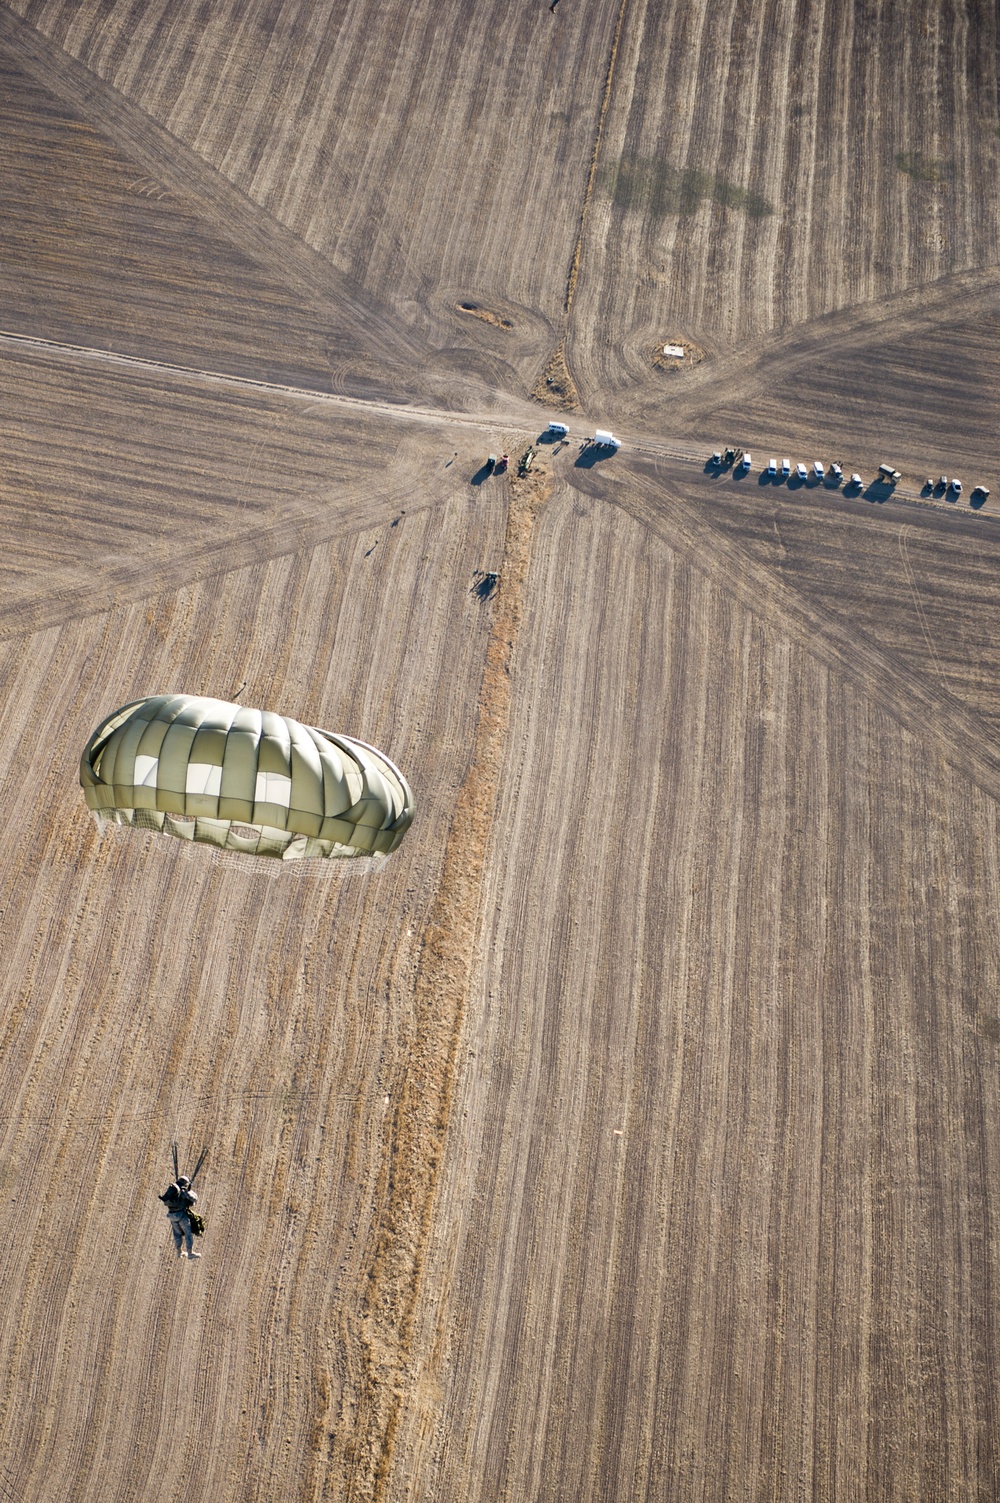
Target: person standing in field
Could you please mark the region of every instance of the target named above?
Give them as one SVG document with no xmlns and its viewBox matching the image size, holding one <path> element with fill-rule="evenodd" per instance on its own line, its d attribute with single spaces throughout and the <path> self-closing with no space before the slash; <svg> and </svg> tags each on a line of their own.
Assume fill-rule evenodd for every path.
<svg viewBox="0 0 1000 1503">
<path fill-rule="evenodd" d="M 197 1196 L 191 1187 L 191 1180 L 186 1176 L 180 1175 L 159 1198 L 166 1205 L 168 1220 L 172 1231 L 177 1256 L 181 1257 L 185 1240 L 188 1259 L 200 1258 L 201 1254 L 193 1250 L 193 1229 L 189 1213 L 197 1201 Z"/>
</svg>

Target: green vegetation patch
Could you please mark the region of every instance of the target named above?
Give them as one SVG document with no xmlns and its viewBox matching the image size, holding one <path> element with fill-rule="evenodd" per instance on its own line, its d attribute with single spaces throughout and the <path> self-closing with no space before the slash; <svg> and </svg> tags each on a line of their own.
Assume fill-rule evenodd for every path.
<svg viewBox="0 0 1000 1503">
<path fill-rule="evenodd" d="M 916 181 L 935 184 L 942 184 L 954 177 L 954 164 L 940 159 L 925 156 L 921 151 L 907 152 L 900 151 L 895 155 L 895 164 L 897 169 L 912 177 Z"/>
<path fill-rule="evenodd" d="M 658 217 L 692 215 L 704 200 L 710 200 L 725 208 L 740 211 L 757 220 L 774 214 L 774 206 L 762 195 L 696 168 L 679 168 L 657 158 L 627 158 L 607 169 L 604 175 L 604 187 L 617 207 Z"/>
</svg>

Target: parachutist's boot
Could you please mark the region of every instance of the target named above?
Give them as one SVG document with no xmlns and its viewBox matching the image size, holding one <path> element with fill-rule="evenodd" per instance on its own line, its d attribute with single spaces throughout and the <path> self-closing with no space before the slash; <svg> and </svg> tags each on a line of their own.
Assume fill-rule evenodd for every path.
<svg viewBox="0 0 1000 1503">
<path fill-rule="evenodd" d="M 197 1259 L 201 1257 L 201 1253 L 191 1250 L 193 1251 L 189 1251 L 187 1255 L 189 1259 Z"/>
</svg>

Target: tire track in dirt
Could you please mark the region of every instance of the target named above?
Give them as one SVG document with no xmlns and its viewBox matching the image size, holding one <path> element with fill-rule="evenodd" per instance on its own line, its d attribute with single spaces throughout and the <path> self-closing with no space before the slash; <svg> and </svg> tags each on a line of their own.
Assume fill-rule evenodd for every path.
<svg viewBox="0 0 1000 1503">
<path fill-rule="evenodd" d="M 737 600 L 782 622 L 782 629 L 827 665 L 843 673 L 869 695 L 888 716 L 925 741 L 935 744 L 941 755 L 991 797 L 1000 799 L 1000 754 L 994 746 L 989 726 L 947 691 L 897 657 L 884 652 L 853 623 L 836 618 L 732 543 L 708 521 L 672 499 L 655 464 L 635 467 L 628 492 L 607 493 L 606 498 L 664 538 L 698 568 L 717 580 L 722 579 Z M 644 470 L 649 481 L 656 475 L 655 489 L 639 479 Z M 590 494 L 590 486 L 577 479 L 580 489 Z M 712 532 L 711 547 L 706 550 L 706 531 Z"/>
<path fill-rule="evenodd" d="M 4 6 L 0 8 L 0 42 L 31 77 L 62 99 L 138 164 L 143 171 L 181 200 L 194 204 L 232 242 L 259 264 L 279 273 L 285 285 L 305 298 L 335 308 L 341 320 L 348 314 L 353 339 L 366 351 L 379 351 L 381 361 L 391 354 L 395 383 L 420 355 L 420 345 L 382 310 L 372 295 L 364 293 L 325 258 L 251 200 L 179 138 Z"/>
<path fill-rule="evenodd" d="M 669 331 L 684 332 L 714 356 L 770 331 L 997 261 L 998 225 L 995 202 L 975 186 L 996 173 L 995 6 L 918 0 L 903 13 L 892 0 L 877 0 L 862 9 L 821 0 L 805 5 L 786 0 L 660 6 L 637 1 L 627 15 L 583 255 L 586 268 L 576 299 L 572 345 L 574 375 L 587 402 L 599 391 L 633 403 L 638 389 L 662 404 L 665 386 L 650 366 L 650 350 Z M 731 189 L 744 187 L 755 197 L 750 205 Z"/>
<path fill-rule="evenodd" d="M 350 536 L 384 526 L 399 502 L 410 499 L 408 491 L 379 495 L 360 505 L 353 494 L 332 505 L 320 503 L 311 508 L 285 515 L 270 524 L 250 530 L 237 539 L 226 535 L 194 547 L 170 561 L 158 560 L 152 566 L 139 555 L 105 571 L 97 598 L 91 584 L 45 596 L 31 597 L 0 609 L 0 640 L 24 636 L 85 616 L 100 614 L 111 608 L 178 589 L 197 580 L 240 570 L 250 564 L 297 553 L 343 535 Z M 427 508 L 410 505 L 412 515 Z"/>
<path fill-rule="evenodd" d="M 520 628 L 534 523 L 552 485 L 541 468 L 522 480 L 512 478 L 500 587 L 486 654 L 477 728 L 468 770 L 456 801 L 437 896 L 423 937 L 416 975 L 408 1065 L 392 1095 L 394 1105 L 384 1157 L 385 1198 L 370 1272 L 361 1334 L 360 1389 L 350 1435 L 338 1434 L 333 1452 L 343 1469 L 348 1498 L 385 1499 L 397 1427 L 413 1374 L 414 1319 L 454 1087 L 455 1069 L 480 926 L 482 877 L 506 743 L 511 701 L 510 666 Z"/>
<path fill-rule="evenodd" d="M 395 1057 L 397 1011 L 405 1039 L 417 940 L 431 906 L 452 809 L 424 806 L 418 841 L 372 879 L 361 871 L 257 871 L 172 842 L 108 832 L 102 841 L 80 806 L 74 768 L 96 694 L 116 704 L 132 697 L 135 673 L 159 683 L 181 665 L 195 683 L 249 681 L 248 699 L 295 701 L 314 724 L 341 723 L 330 702 L 343 683 L 379 744 L 393 744 L 417 785 L 460 786 L 473 738 L 489 619 L 468 595 L 468 575 L 482 557 L 502 553 L 506 517 L 500 506 L 471 508 L 462 482 L 454 482 L 448 529 L 437 511 L 408 512 L 361 572 L 354 565 L 366 543 L 348 539 L 318 550 L 309 572 L 293 557 L 161 601 L 136 605 L 0 648 L 0 671 L 13 703 L 0 763 L 0 793 L 23 833 L 16 845 L 32 871 L 44 873 L 53 907 L 34 907 L 29 885 L 9 871 L 2 894 L 6 984 L 2 1188 L 24 1196 L 5 1286 L 24 1290 L 6 1303 L 1 1423 L 25 1498 L 158 1497 L 176 1433 L 196 1429 L 204 1452 L 190 1495 L 251 1500 L 310 1497 L 302 1479 L 311 1460 L 313 1403 L 307 1377 L 323 1359 L 336 1403 L 341 1320 L 356 1329 L 382 1129 L 380 1074 Z M 170 1138 L 213 1144 L 204 1200 L 210 1235 L 185 1301 L 175 1292 L 188 1267 L 175 1263 L 151 1188 L 162 1189 Z M 395 656 L 397 650 L 448 688 L 436 703 L 434 737 L 424 736 L 429 697 Z M 57 745 L 24 790 L 26 753 L 52 723 Z M 258 1240 L 240 1207 L 266 1205 L 271 1230 Z M 447 773 L 421 774 L 420 748 Z M 95 1241 L 112 1255 L 113 1273 L 93 1252 Z M 301 651 L 287 659 L 289 620 Z"/>
<path fill-rule="evenodd" d="M 998 268 L 989 267 L 947 276 L 929 285 L 890 294 L 801 322 L 775 339 L 768 337 L 714 362 L 706 362 L 689 373 L 672 403 L 672 421 L 679 429 L 711 408 L 726 403 L 751 405 L 762 388 L 813 366 L 835 352 L 863 352 L 886 338 L 931 333 L 981 310 L 986 314 L 995 308 L 1000 275 Z M 659 398 L 648 406 L 650 415 L 663 405 Z"/>
<path fill-rule="evenodd" d="M 427 422 L 455 421 L 477 426 L 496 425 L 496 414 L 451 412 L 446 409 L 422 407 L 406 403 L 404 398 L 389 400 L 352 396 L 342 392 L 269 381 L 238 374 L 188 365 L 3 330 L 0 334 L 0 342 L 13 348 L 65 359 L 82 360 L 195 382 L 234 387 L 291 398 L 299 402 L 324 403 L 377 414 L 393 419 L 401 417 Z"/>
<path fill-rule="evenodd" d="M 425 359 L 417 377 L 460 392 L 492 344 L 437 297 L 443 286 L 476 298 L 484 287 L 514 313 L 519 333 L 540 319 L 545 332 L 516 354 L 520 389 L 527 390 L 560 315 L 618 0 L 548 14 L 546 5 L 497 0 L 473 8 L 464 0 L 417 4 L 395 0 L 382 6 L 273 4 L 268 0 L 227 0 L 206 10 L 199 0 L 151 1 L 138 16 L 108 10 L 96 0 L 12 0 L 11 8 L 205 159 L 240 192 L 320 254 L 361 298 L 369 296 L 437 350 L 432 370 Z M 527 205 L 530 212 L 497 212 L 497 206 Z"/>
</svg>

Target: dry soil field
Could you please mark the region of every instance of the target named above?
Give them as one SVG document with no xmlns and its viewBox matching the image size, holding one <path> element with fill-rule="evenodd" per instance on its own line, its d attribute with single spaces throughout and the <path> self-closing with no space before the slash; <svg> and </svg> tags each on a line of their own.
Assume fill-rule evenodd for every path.
<svg viewBox="0 0 1000 1503">
<path fill-rule="evenodd" d="M 996 8 L 974 0 L 430 0 L 10 0 L 0 6 L 0 542 L 0 816 L 0 1190 L 7 1212 L 0 1278 L 0 1498 L 16 1503 L 689 1503 L 991 1500 L 1000 1489 L 1000 530 L 994 456 L 1000 374 L 1000 134 Z M 387 861 L 290 867 L 93 824 L 77 784 L 77 758 L 93 725 L 127 699 L 175 688 L 258 704 L 374 742 L 403 767 L 417 796 L 414 828 Z M 175 1261 L 160 1203 L 175 1139 L 186 1157 L 210 1147 L 199 1185 L 207 1227 L 201 1262 Z M 898 494 L 770 484 L 759 473 L 769 453 L 904 470 Z M 523 479 L 482 476 L 487 451 L 519 453 L 551 414 L 535 391 L 568 408 L 573 435 Z M 702 468 L 725 440 L 751 444 L 756 466 L 743 481 Z M 626 439 L 616 458 L 591 464 L 576 442 L 608 420 Z M 917 500 L 925 475 L 963 476 L 962 501 Z M 669 339 L 704 357 L 673 372 L 653 355 Z M 977 480 L 996 488 L 983 512 L 966 504 Z"/>
</svg>

